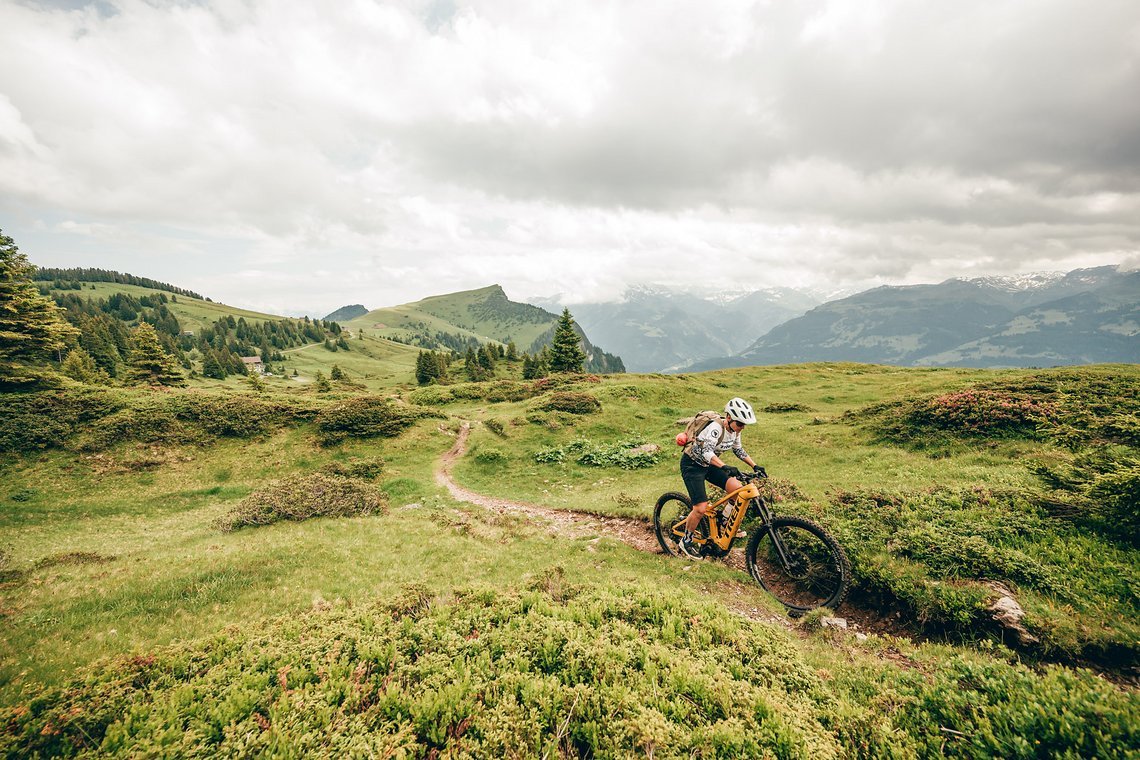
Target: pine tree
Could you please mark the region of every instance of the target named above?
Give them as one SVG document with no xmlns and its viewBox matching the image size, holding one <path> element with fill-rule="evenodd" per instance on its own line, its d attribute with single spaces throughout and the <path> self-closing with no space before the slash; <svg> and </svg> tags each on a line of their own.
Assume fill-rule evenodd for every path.
<svg viewBox="0 0 1140 760">
<path fill-rule="evenodd" d="M 258 393 L 264 393 L 268 387 L 258 371 L 254 369 L 250 369 L 246 377 L 246 380 L 251 389 Z"/>
<path fill-rule="evenodd" d="M 63 374 L 85 384 L 107 384 L 111 381 L 109 375 L 98 367 L 91 355 L 81 347 L 76 347 L 70 351 L 61 366 L 61 370 Z"/>
<path fill-rule="evenodd" d="M 19 250 L 12 239 L 0 232 L 0 385 L 15 385 L 32 384 L 46 379 L 47 374 L 43 371 L 54 354 L 61 350 L 80 333 L 64 319 L 62 310 L 49 298 L 43 295 L 32 281 L 35 268 Z"/>
<path fill-rule="evenodd" d="M 227 373 L 214 350 L 208 350 L 204 353 L 202 375 L 209 378 L 218 379 L 225 379 Z"/>
<path fill-rule="evenodd" d="M 549 367 L 551 372 L 572 373 L 582 373 L 586 356 L 580 345 L 580 338 L 573 328 L 573 319 L 568 308 L 565 308 L 556 327 L 550 349 L 550 358 Z"/>
<path fill-rule="evenodd" d="M 339 381 L 347 379 L 347 376 L 344 371 L 340 368 L 338 364 L 334 364 L 331 369 L 330 376 L 331 380 Z"/>
<path fill-rule="evenodd" d="M 506 348 L 505 359 L 511 362 L 517 362 L 519 358 L 517 347 L 513 340 L 508 342 Z"/>
<path fill-rule="evenodd" d="M 415 372 L 417 382 L 421 385 L 427 385 L 439 377 L 439 368 L 435 353 L 420 351 L 417 357 Z"/>
<path fill-rule="evenodd" d="M 129 383 L 175 386 L 182 386 L 186 384 L 184 378 L 177 368 L 173 358 L 163 350 L 156 331 L 153 326 L 145 322 L 140 322 L 132 338 L 127 379 Z"/>
<path fill-rule="evenodd" d="M 315 385 L 318 392 L 326 392 L 331 391 L 332 387 L 330 381 L 326 378 L 322 372 L 318 370 L 315 376 Z"/>
</svg>

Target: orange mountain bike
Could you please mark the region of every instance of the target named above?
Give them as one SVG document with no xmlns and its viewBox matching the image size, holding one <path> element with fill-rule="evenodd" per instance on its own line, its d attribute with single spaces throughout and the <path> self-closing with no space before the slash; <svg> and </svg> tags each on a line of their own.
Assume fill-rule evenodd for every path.
<svg viewBox="0 0 1140 760">
<path fill-rule="evenodd" d="M 746 563 L 750 574 L 759 584 L 792 611 L 806 611 L 822 606 L 837 608 L 846 597 L 851 577 L 850 563 L 843 549 L 823 527 L 808 518 L 776 515 L 760 494 L 755 475 L 741 474 L 742 487 L 710 504 L 694 535 L 695 541 L 702 549 L 702 556 L 722 557 L 728 554 L 746 517 L 750 512 L 758 517 L 758 522 L 749 523 L 751 532 L 745 551 Z M 658 540 L 665 554 L 681 556 L 678 544 L 684 533 L 685 522 L 691 510 L 691 502 L 687 495 L 675 492 L 662 494 L 655 507 L 653 523 Z"/>
</svg>

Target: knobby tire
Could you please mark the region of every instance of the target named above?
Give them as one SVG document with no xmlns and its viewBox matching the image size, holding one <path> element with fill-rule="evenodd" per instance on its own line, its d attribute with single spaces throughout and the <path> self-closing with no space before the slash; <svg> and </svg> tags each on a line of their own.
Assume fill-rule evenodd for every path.
<svg viewBox="0 0 1140 760">
<path fill-rule="evenodd" d="M 750 536 L 746 549 L 746 563 L 751 576 L 790 610 L 805 611 L 824 606 L 835 609 L 843 602 L 849 589 L 851 574 L 849 561 L 843 549 L 823 527 L 806 518 L 781 516 L 774 519 L 770 525 L 761 526 Z M 790 553 L 791 568 L 785 569 L 779 560 L 771 536 L 773 530 L 778 531 L 786 551 Z"/>
</svg>

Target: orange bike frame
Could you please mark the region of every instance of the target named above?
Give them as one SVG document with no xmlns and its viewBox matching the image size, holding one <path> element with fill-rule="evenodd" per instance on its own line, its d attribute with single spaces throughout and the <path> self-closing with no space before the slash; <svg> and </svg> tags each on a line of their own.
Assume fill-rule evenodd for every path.
<svg viewBox="0 0 1140 760">
<path fill-rule="evenodd" d="M 712 540 L 721 550 L 728 551 L 746 514 L 749 501 L 759 497 L 759 489 L 755 483 L 749 483 L 738 489 L 726 495 L 708 507 L 706 513 L 709 529 L 709 535 L 707 539 L 695 538 L 697 543 L 703 545 L 705 541 Z M 721 532 L 716 518 L 724 505 L 734 498 L 737 500 L 737 508 L 732 521 L 725 531 Z M 672 526 L 673 533 L 678 536 L 684 536 L 685 521 L 684 519 Z"/>
</svg>

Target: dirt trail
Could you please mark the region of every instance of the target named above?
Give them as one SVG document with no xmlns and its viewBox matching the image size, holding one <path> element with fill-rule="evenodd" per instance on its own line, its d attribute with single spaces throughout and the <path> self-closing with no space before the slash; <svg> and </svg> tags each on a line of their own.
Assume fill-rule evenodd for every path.
<svg viewBox="0 0 1140 760">
<path fill-rule="evenodd" d="M 573 537 L 603 533 L 611 535 L 641 551 L 661 553 L 651 525 L 639 519 L 602 516 L 586 513 L 554 509 L 534 504 L 483 495 L 464 488 L 457 484 L 451 476 L 452 467 L 465 451 L 470 429 L 469 423 L 463 423 L 453 446 L 443 457 L 435 475 L 437 483 L 447 488 L 453 498 L 500 512 L 522 514 L 539 518 L 557 527 L 560 534 Z"/>
<path fill-rule="evenodd" d="M 570 537 L 610 535 L 640 551 L 658 554 L 662 553 L 651 524 L 641 519 L 604 516 L 568 510 L 553 509 L 530 503 L 488 496 L 474 492 L 457 484 L 452 477 L 451 470 L 455 462 L 464 454 L 470 430 L 469 423 L 463 423 L 453 446 L 442 458 L 435 475 L 436 483 L 447 488 L 453 498 L 502 513 L 522 514 L 549 523 L 560 536 Z M 787 617 L 753 606 L 743 588 L 751 586 L 751 578 L 731 589 L 729 584 L 722 584 L 726 603 L 735 612 L 750 619 L 772 622 L 791 628 L 793 624 Z M 721 561 L 746 574 L 742 551 L 735 551 Z"/>
</svg>

